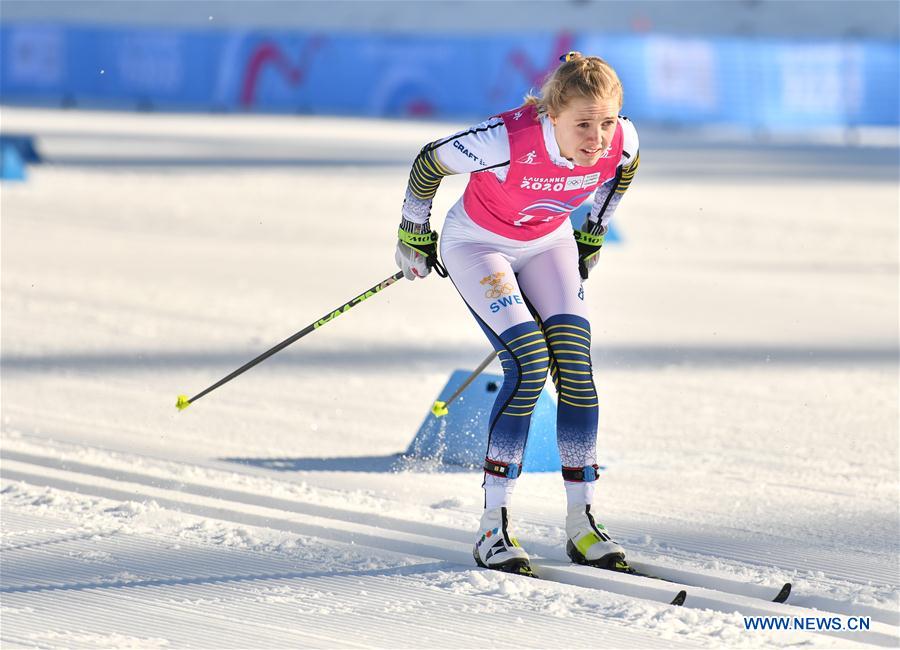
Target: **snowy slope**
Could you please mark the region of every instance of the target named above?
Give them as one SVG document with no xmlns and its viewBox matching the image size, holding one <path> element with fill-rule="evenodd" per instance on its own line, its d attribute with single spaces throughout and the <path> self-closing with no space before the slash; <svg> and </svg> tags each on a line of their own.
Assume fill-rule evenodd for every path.
<svg viewBox="0 0 900 650">
<path fill-rule="evenodd" d="M 528 474 L 520 480 L 513 511 L 518 537 L 563 583 L 492 574 L 474 568 L 468 552 L 481 501 L 479 474 L 398 459 L 453 368 L 476 366 L 489 348 L 447 281 L 401 282 L 179 414 L 175 394 L 192 394 L 391 273 L 394 230 L 410 161 L 422 144 L 458 126 L 276 117 L 147 116 L 3 110 L 3 129 L 34 131 L 52 164 L 31 168 L 29 182 L 2 186 L 2 639 L 4 647 L 470 647 L 486 643 L 504 647 L 613 647 L 898 645 L 899 606 L 896 149 L 743 145 L 642 132 L 642 168 L 617 217 L 625 243 L 605 250 L 600 274 L 586 284 L 595 330 L 596 377 L 602 400 L 598 505 L 602 518 L 637 563 L 678 574 L 690 594 L 683 609 L 665 605 L 668 586 L 562 567 L 564 495 L 558 475 Z M 813 613 L 813 608 L 843 616 L 872 616 L 869 632 L 746 632 L 741 615 Z M 452 177 L 440 190 L 434 214 L 444 213 L 465 181 Z M 786 579 L 795 584 L 788 606 L 764 601 Z"/>
</svg>

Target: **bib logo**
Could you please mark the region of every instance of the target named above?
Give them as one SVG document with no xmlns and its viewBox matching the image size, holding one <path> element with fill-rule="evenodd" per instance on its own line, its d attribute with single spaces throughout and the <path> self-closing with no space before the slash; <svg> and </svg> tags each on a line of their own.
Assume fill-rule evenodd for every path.
<svg viewBox="0 0 900 650">
<path fill-rule="evenodd" d="M 541 198 L 520 210 L 518 214 L 520 218 L 512 223 L 517 226 L 521 226 L 525 223 L 533 220 L 537 223 L 546 223 L 562 217 L 568 217 L 571 212 L 580 206 L 591 193 L 590 191 L 585 191 L 570 198 L 568 202 L 550 198 Z M 526 178 L 523 182 L 523 186 L 530 181 Z M 562 186 L 561 178 L 557 185 Z M 539 185 L 536 181 L 532 185 Z"/>
<path fill-rule="evenodd" d="M 600 177 L 599 172 L 586 175 L 559 177 L 537 177 L 525 175 L 520 182 L 519 188 L 544 192 L 553 192 L 570 191 L 590 188 L 598 184 Z M 516 162 L 527 164 L 538 164 L 532 160 L 525 160 L 535 152 L 531 152 Z"/>
<path fill-rule="evenodd" d="M 584 299 L 584 289 L 583 285 L 580 285 L 577 295 L 579 299 L 583 301 Z"/>
<path fill-rule="evenodd" d="M 485 293 L 485 299 L 494 300 L 489 306 L 492 313 L 497 313 L 504 308 L 516 304 L 524 304 L 520 295 L 517 294 L 511 295 L 515 289 L 511 283 L 502 281 L 506 273 L 501 272 L 497 272 L 483 278 L 480 283 L 488 287 Z"/>
<path fill-rule="evenodd" d="M 571 190 L 591 187 L 599 182 L 599 173 L 593 173 L 583 176 L 571 176 L 566 179 L 565 190 Z"/>
<path fill-rule="evenodd" d="M 537 164 L 535 160 L 536 156 L 536 151 L 532 150 L 523 156 L 519 158 L 516 162 L 520 164 L 526 164 L 528 165 Z"/>
</svg>

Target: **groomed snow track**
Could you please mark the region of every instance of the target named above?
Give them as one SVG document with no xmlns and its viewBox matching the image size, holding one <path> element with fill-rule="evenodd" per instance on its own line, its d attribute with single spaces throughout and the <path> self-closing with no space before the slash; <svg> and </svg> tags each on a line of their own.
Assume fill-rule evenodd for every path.
<svg viewBox="0 0 900 650">
<path fill-rule="evenodd" d="M 46 603 L 67 603 L 53 617 L 66 616 L 66 607 L 83 620 L 86 607 L 96 607 L 99 612 L 111 606 L 124 621 L 149 616 L 184 617 L 166 629 L 200 629 L 211 621 L 240 623 L 241 631 L 226 637 L 254 642 L 262 628 L 271 643 L 332 644 L 358 646 L 338 629 L 317 626 L 315 632 L 272 622 L 263 603 L 236 621 L 227 612 L 220 590 L 247 584 L 274 593 L 288 584 L 316 594 L 329 593 L 329 607 L 356 607 L 363 602 L 384 605 L 411 597 L 390 586 L 395 577 L 437 573 L 482 572 L 472 567 L 470 532 L 399 518 L 284 499 L 253 492 L 176 479 L 148 472 L 132 471 L 6 449 L 3 456 L 2 479 L 122 502 L 152 503 L 155 507 L 243 526 L 266 528 L 408 558 L 405 566 L 364 571 L 316 571 L 315 565 L 273 571 L 273 559 L 243 552 L 238 562 L 227 553 L 209 553 L 186 545 L 178 547 L 118 534 L 78 533 L 61 524 L 49 536 L 43 523 L 24 539 L 13 536 L 4 542 L 3 587 L 4 610 L 17 614 L 8 616 L 2 638 L 17 643 L 26 643 L 15 634 L 16 621 L 26 621 L 31 612 L 45 612 Z M 764 600 L 777 590 L 678 570 L 676 564 L 650 566 L 663 574 L 668 570 L 683 580 L 675 583 L 599 571 L 558 560 L 536 560 L 536 571 L 551 582 L 647 601 L 645 605 L 662 610 L 680 587 L 689 591 L 685 608 L 746 616 L 872 616 L 872 628 L 849 636 L 847 632 L 819 632 L 845 642 L 896 647 L 897 612 L 818 599 L 817 610 Z M 126 554 L 127 576 L 108 575 L 98 582 L 93 571 L 74 572 L 65 559 L 72 547 L 88 547 L 100 557 Z M 529 624 L 528 640 L 538 646 L 555 642 L 554 624 Z M 376 613 L 366 628 L 374 631 L 359 647 L 382 646 L 397 642 L 393 631 L 379 639 Z M 429 616 L 417 633 L 427 637 L 455 625 Z M 529 579 L 486 572 L 484 581 L 518 582 Z M 12 526 L 30 531 L 28 516 L 13 515 Z M 136 594 L 155 591 L 154 606 L 142 613 L 146 599 Z M 889 583 L 890 569 L 864 576 Z M 183 596 L 191 611 L 177 604 L 179 588 L 186 588 L 191 596 Z M 148 639 L 152 628 L 137 626 L 138 638 Z M 447 643 L 470 643 L 473 637 L 465 633 Z M 544 544 L 528 545 L 539 552 L 553 552 Z M 369 583 L 388 582 L 382 593 Z M 702 553 L 720 553 L 725 549 L 703 548 Z M 636 641 L 626 636 L 619 639 L 624 645 Z M 58 562 L 64 571 L 47 570 Z M 354 592 L 364 577 L 366 588 Z M 550 635 L 531 634 L 538 628 Z M 117 631 L 127 626 L 110 624 Z M 165 553 L 165 562 L 154 556 Z M 78 643 L 75 638 L 60 641 Z"/>
</svg>

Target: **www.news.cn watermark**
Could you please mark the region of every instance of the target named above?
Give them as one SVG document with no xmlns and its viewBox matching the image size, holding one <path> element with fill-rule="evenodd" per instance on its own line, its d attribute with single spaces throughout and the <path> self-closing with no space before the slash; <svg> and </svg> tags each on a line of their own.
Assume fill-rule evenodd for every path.
<svg viewBox="0 0 900 650">
<path fill-rule="evenodd" d="M 824 631 L 844 631 L 848 632 L 865 631 L 870 630 L 871 620 L 869 616 L 852 616 L 846 617 L 834 616 L 826 617 L 810 616 L 806 617 L 788 616 L 744 616 L 743 620 L 744 630 Z"/>
</svg>

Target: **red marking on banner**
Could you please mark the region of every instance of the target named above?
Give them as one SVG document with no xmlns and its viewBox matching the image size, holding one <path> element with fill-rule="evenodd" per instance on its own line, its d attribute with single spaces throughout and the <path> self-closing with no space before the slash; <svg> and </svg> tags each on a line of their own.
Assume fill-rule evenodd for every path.
<svg viewBox="0 0 900 650">
<path fill-rule="evenodd" d="M 419 117 L 431 116 L 435 113 L 434 106 L 428 100 L 422 99 L 416 99 L 409 102 L 405 108 L 406 114 L 410 116 Z"/>
<path fill-rule="evenodd" d="M 265 66 L 274 66 L 285 80 L 291 87 L 299 86 L 304 81 L 314 53 L 322 44 L 322 39 L 318 37 L 313 37 L 306 42 L 300 57 L 300 64 L 294 66 L 279 46 L 271 42 L 263 42 L 250 54 L 244 75 L 240 98 L 240 106 L 246 109 L 251 109 L 256 102 L 256 91 L 260 76 Z"/>
</svg>

